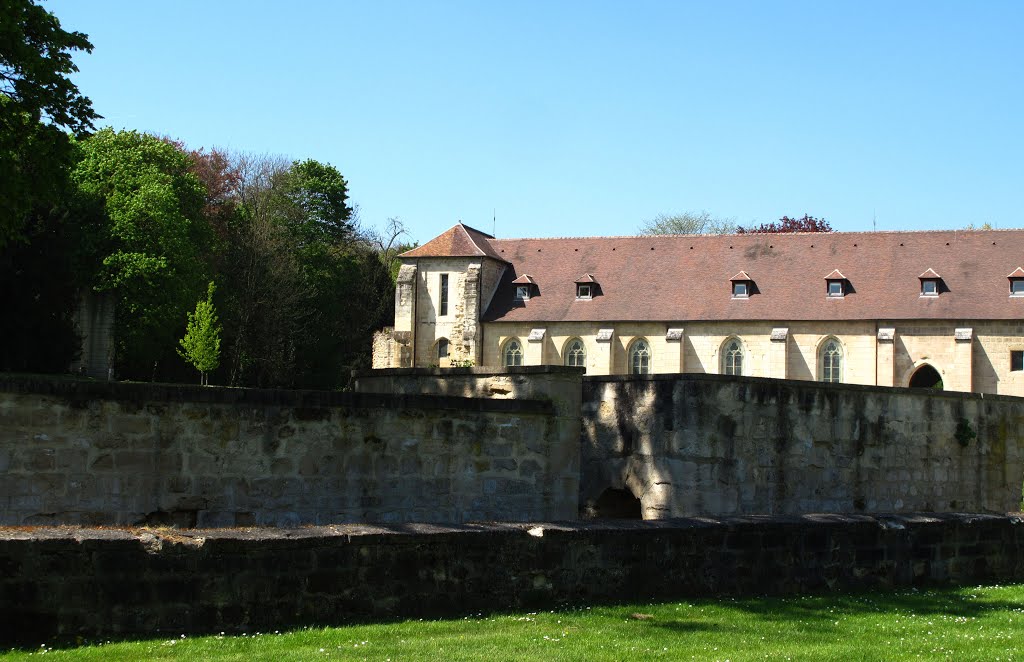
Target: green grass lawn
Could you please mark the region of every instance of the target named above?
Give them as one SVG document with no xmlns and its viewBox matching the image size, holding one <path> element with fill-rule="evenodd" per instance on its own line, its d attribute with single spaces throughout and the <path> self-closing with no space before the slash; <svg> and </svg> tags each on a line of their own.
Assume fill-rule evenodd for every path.
<svg viewBox="0 0 1024 662">
<path fill-rule="evenodd" d="M 115 660 L 187 659 L 192 660 L 310 660 L 336 658 L 358 660 L 635 660 L 653 658 L 680 660 L 891 660 L 930 659 L 1003 661 L 1024 659 L 1024 585 L 778 598 L 695 600 L 650 604 L 580 607 L 536 613 L 469 616 L 461 619 L 402 622 L 232 636 L 177 637 L 66 648 L 47 647 L 5 653 L 0 659 Z"/>
</svg>

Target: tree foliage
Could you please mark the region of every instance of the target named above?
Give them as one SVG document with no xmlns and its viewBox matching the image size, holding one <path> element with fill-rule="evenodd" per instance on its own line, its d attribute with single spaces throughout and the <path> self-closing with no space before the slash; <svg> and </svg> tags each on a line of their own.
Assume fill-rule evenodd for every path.
<svg viewBox="0 0 1024 662">
<path fill-rule="evenodd" d="M 737 234 L 758 233 L 786 233 L 809 232 L 832 232 L 833 230 L 829 223 L 823 218 L 819 219 L 806 214 L 801 218 L 792 218 L 784 216 L 776 222 L 765 223 L 747 228 L 741 227 L 737 229 Z"/>
<path fill-rule="evenodd" d="M 208 373 L 216 369 L 220 362 L 220 335 L 221 329 L 213 302 L 213 294 L 216 286 L 212 280 L 208 285 L 206 300 L 200 299 L 197 303 L 194 313 L 189 313 L 185 335 L 179 342 L 182 348 L 177 350 L 179 355 L 200 372 L 200 384 L 208 385 Z"/>
<path fill-rule="evenodd" d="M 714 234 L 729 234 L 737 231 L 737 225 L 734 218 L 726 218 L 713 216 L 707 211 L 696 212 L 685 212 L 678 214 L 661 214 L 643 224 L 640 229 L 640 233 L 646 235 Z"/>
<path fill-rule="evenodd" d="M 126 376 L 138 378 L 150 376 L 170 354 L 178 334 L 178 324 L 208 279 L 204 251 L 211 243 L 210 229 L 201 216 L 206 192 L 197 177 L 190 172 L 191 160 L 188 155 L 161 139 L 136 132 L 105 129 L 80 142 L 80 159 L 71 174 L 81 206 L 90 207 L 105 220 L 101 238 L 100 263 L 95 289 L 114 291 L 118 297 L 116 332 L 119 369 Z"/>
<path fill-rule="evenodd" d="M 72 61 L 71 52 L 79 50 L 91 52 L 92 47 L 85 34 L 63 30 L 55 16 L 30 0 L 0 0 L 0 249 L 10 240 L 18 238 L 33 207 L 53 203 L 61 194 L 64 174 L 69 166 L 72 153 L 65 131 L 82 135 L 91 129 L 97 116 L 88 100 L 67 77 L 78 70 Z"/>
</svg>

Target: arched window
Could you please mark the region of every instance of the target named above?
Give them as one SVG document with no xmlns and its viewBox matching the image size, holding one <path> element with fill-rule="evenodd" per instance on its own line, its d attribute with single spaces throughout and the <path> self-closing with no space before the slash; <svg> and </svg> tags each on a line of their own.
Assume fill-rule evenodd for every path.
<svg viewBox="0 0 1024 662">
<path fill-rule="evenodd" d="M 828 338 L 822 345 L 820 351 L 820 363 L 821 367 L 820 380 L 823 382 L 834 383 L 842 383 L 842 375 L 843 351 L 839 342 L 834 338 Z"/>
<path fill-rule="evenodd" d="M 438 361 L 449 358 L 449 341 L 444 338 L 440 338 L 437 343 L 437 350 L 436 352 Z"/>
<path fill-rule="evenodd" d="M 743 376 L 743 346 L 738 338 L 730 338 L 724 343 L 721 354 L 722 370 L 722 374 Z"/>
<path fill-rule="evenodd" d="M 631 344 L 628 352 L 629 360 L 629 368 L 630 374 L 650 374 L 651 370 L 651 354 L 649 346 L 646 340 L 642 339 L 638 339 Z"/>
<path fill-rule="evenodd" d="M 580 339 L 576 338 L 569 341 L 566 346 L 564 353 L 564 362 L 566 366 L 581 367 L 586 367 L 586 353 L 584 344 Z"/>
<path fill-rule="evenodd" d="M 507 367 L 523 365 L 523 353 L 521 343 L 516 339 L 511 339 L 505 343 L 503 354 L 503 365 Z"/>
</svg>

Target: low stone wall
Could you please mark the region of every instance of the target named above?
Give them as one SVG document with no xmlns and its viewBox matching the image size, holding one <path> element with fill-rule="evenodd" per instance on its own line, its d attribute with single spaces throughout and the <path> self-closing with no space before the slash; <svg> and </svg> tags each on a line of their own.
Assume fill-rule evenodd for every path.
<svg viewBox="0 0 1024 662">
<path fill-rule="evenodd" d="M 1024 480 L 1024 398 L 710 375 L 683 375 L 584 377 L 581 502 L 594 511 L 604 490 L 627 490 L 640 500 L 644 519 L 707 514 L 787 514 L 821 512 L 1009 512 L 1019 510 Z"/>
<path fill-rule="evenodd" d="M 180 526 L 288 526 L 345 522 L 460 522 L 478 520 L 574 519 L 578 511 L 578 431 L 560 425 L 551 401 L 474 399 L 458 397 L 259 390 L 32 379 L 0 376 L 0 524 L 172 524 Z"/>
<path fill-rule="evenodd" d="M 381 528 L 346 526 L 284 530 L 136 531 L 69 529 L 0 532 L 0 642 L 37 645 L 54 638 L 182 635 L 186 633 L 282 630 L 292 626 L 338 624 L 365 618 L 426 617 L 517 609 L 553 608 L 557 605 L 753 594 L 779 594 L 829 590 L 1024 581 L 1024 526 L 1018 517 L 960 515 L 880 517 L 830 515 L 783 518 L 734 518 L 568 525 L 486 525 L 442 528 L 417 525 Z"/>
</svg>

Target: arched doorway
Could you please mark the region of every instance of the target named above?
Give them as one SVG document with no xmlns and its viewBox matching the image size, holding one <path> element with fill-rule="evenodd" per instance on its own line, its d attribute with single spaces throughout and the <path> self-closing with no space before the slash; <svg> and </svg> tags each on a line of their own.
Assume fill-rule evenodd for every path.
<svg viewBox="0 0 1024 662">
<path fill-rule="evenodd" d="M 909 386 L 913 388 L 930 388 L 939 390 L 943 390 L 943 384 L 941 376 L 935 368 L 928 364 L 924 364 L 917 369 L 910 378 Z"/>
</svg>

